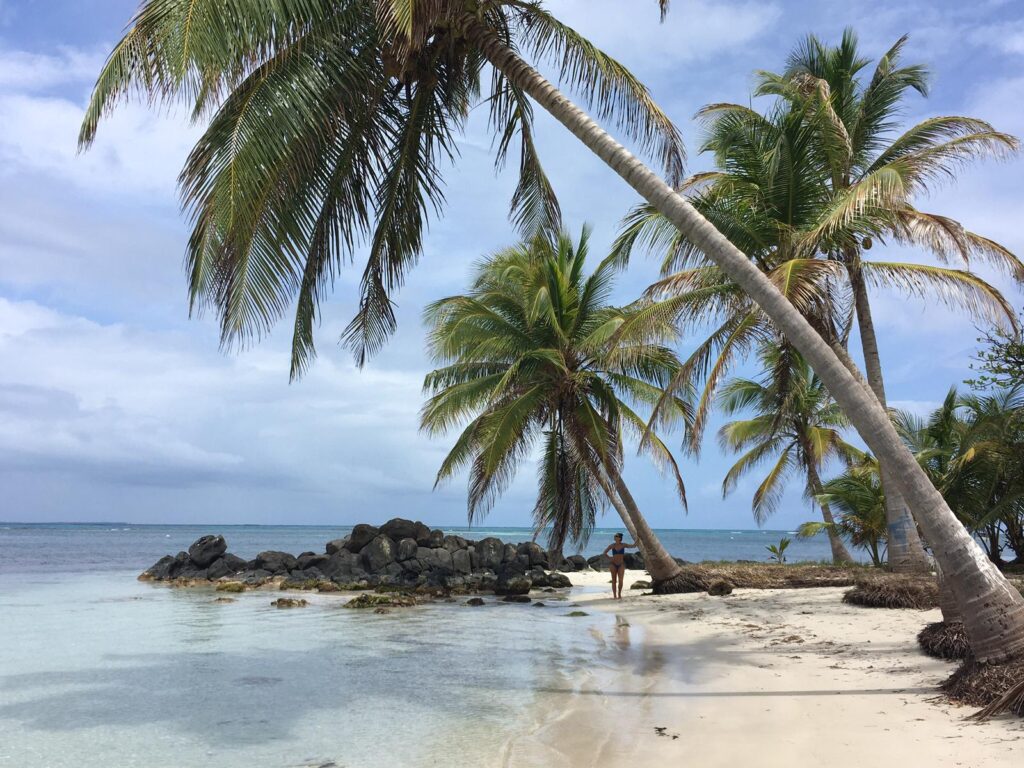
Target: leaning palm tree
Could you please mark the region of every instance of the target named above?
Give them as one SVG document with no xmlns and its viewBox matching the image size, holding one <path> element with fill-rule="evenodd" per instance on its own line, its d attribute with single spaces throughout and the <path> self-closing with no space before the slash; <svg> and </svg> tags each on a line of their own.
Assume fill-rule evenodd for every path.
<svg viewBox="0 0 1024 768">
<path fill-rule="evenodd" d="M 755 491 L 751 509 L 759 526 L 777 510 L 787 479 L 795 472 L 802 474 L 805 484 L 805 497 L 820 506 L 835 564 L 853 563 L 836 527 L 829 504 L 820 500 L 824 491 L 821 476 L 824 466 L 835 458 L 849 464 L 861 457 L 861 452 L 843 440 L 842 430 L 848 427 L 848 421 L 806 363 L 785 344 L 762 349 L 763 376 L 759 380 L 738 378 L 724 384 L 720 397 L 721 410 L 728 416 L 752 409 L 752 417 L 728 422 L 718 432 L 724 449 L 743 453 L 723 479 L 723 497 L 735 490 L 740 479 L 767 461 L 771 464 L 769 471 Z"/>
<path fill-rule="evenodd" d="M 543 108 L 665 216 L 732 278 L 811 364 L 875 454 L 892 467 L 901 489 L 915 509 L 927 510 L 921 522 L 940 559 L 956 577 L 957 597 L 980 596 L 967 619 L 979 658 L 995 661 L 1024 653 L 1024 598 L 1008 592 L 1002 575 L 973 556 L 977 549 L 903 445 L 880 405 L 779 290 L 672 187 L 682 168 L 679 134 L 630 72 L 550 15 L 541 2 L 532 0 L 292 0 L 243 4 L 204 0 L 146 0 L 103 68 L 83 122 L 81 145 L 90 145 L 101 118 L 132 94 L 143 93 L 154 103 L 185 103 L 210 124 L 183 172 L 184 199 L 195 220 L 188 256 L 193 306 L 210 305 L 218 313 L 226 343 L 260 336 L 296 301 L 294 372 L 301 372 L 312 356 L 312 333 L 320 303 L 336 271 L 360 242 L 370 242 L 359 312 L 345 336 L 361 361 L 386 339 L 394 325 L 390 298 L 419 256 L 427 214 L 441 204 L 441 174 L 486 69 L 491 73 L 490 101 L 500 160 L 519 134 L 521 150 L 516 219 L 538 229 L 550 229 L 557 211 L 532 140 L 531 100 Z M 644 152 L 653 150 L 664 164 L 667 181 L 646 166 L 538 72 L 526 59 L 547 62 L 596 109 L 599 118 L 612 122 Z"/>
<path fill-rule="evenodd" d="M 911 296 L 927 296 L 967 311 L 973 318 L 1011 325 L 1016 321 L 1001 292 L 965 268 L 982 259 L 1022 279 L 1024 265 L 1002 245 L 968 231 L 954 219 L 915 210 L 910 200 L 933 176 L 955 172 L 957 163 L 971 157 L 1001 154 L 1016 148 L 1016 140 L 980 120 L 952 116 L 927 120 L 898 137 L 892 131 L 902 95 L 910 88 L 925 89 L 923 68 L 898 66 L 903 39 L 880 60 L 870 84 L 862 85 L 856 76 L 868 63 L 857 55 L 855 37 L 848 31 L 839 47 L 831 49 L 812 37 L 797 51 L 785 76 L 762 74 L 759 92 L 783 97 L 763 114 L 741 104 L 713 104 L 699 112 L 708 125 L 703 151 L 714 153 L 717 169 L 691 178 L 684 185 L 695 190 L 695 206 L 769 275 L 783 278 L 791 296 L 810 289 L 818 301 L 805 303 L 810 321 L 846 362 L 844 332 L 851 309 L 858 323 L 869 383 L 884 406 L 884 388 L 868 297 L 869 289 L 892 288 Z M 716 291 L 696 291 L 687 313 L 704 323 L 713 317 L 712 333 L 683 366 L 684 376 L 704 375 L 705 382 L 695 415 L 694 444 L 699 441 L 716 388 L 733 362 L 764 334 L 762 315 L 748 302 L 738 301 L 732 282 L 715 269 Z M 630 213 L 616 247 L 625 258 L 637 245 L 667 252 L 663 268 L 668 274 L 653 290 L 670 295 L 705 287 L 708 280 L 706 259 L 648 204 Z M 891 527 L 890 565 L 896 571 L 928 568 L 927 558 L 898 488 L 886 495 Z M 963 269 L 864 258 L 873 241 L 886 238 L 923 247 L 945 261 L 958 259 Z"/>
<path fill-rule="evenodd" d="M 648 312 L 642 303 L 619 309 L 608 304 L 616 267 L 613 259 L 605 259 L 589 277 L 584 272 L 588 247 L 586 230 L 576 246 L 564 233 L 553 243 L 541 235 L 480 262 L 469 293 L 440 300 L 428 307 L 429 350 L 441 367 L 426 376 L 425 389 L 431 395 L 422 413 L 422 428 L 431 434 L 444 434 L 460 423 L 465 425 L 437 474 L 440 483 L 468 466 L 468 510 L 470 521 L 487 511 L 512 480 L 521 462 L 539 445 L 537 501 L 534 510 L 535 524 L 552 526 L 550 549 L 560 550 L 565 538 L 584 539 L 592 528 L 601 499 L 613 505 L 641 547 L 657 592 L 673 591 L 680 568 L 647 525 L 622 477 L 623 433 L 642 434 L 647 420 L 633 408 L 654 403 L 679 366 L 668 345 L 677 336 L 673 325 Z M 649 454 L 673 476 L 685 505 L 685 488 L 669 448 L 655 435 L 645 443 Z M 669 419 L 686 421 L 686 402 L 674 399 Z"/>
</svg>

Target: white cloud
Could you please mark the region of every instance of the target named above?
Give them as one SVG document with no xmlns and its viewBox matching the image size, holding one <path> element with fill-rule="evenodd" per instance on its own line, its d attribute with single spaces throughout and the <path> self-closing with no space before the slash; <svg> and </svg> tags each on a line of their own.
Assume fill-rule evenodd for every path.
<svg viewBox="0 0 1024 768">
<path fill-rule="evenodd" d="M 97 140 L 89 151 L 79 155 L 77 147 L 78 132 L 84 111 L 83 107 L 63 98 L 15 93 L 0 93 L 0 121 L 5 127 L 0 136 L 0 178 L 21 171 L 44 174 L 61 182 L 70 183 L 85 191 L 125 197 L 146 195 L 149 201 L 174 202 L 177 175 L 198 134 L 198 129 L 190 129 L 174 118 L 155 114 L 143 106 L 134 104 L 125 105 L 101 125 Z"/>
<path fill-rule="evenodd" d="M 369 369 L 362 372 L 324 360 L 302 384 L 288 387 L 286 355 L 271 346 L 237 357 L 222 357 L 214 347 L 173 332 L 148 332 L 120 324 L 101 324 L 26 302 L 0 300 L 0 453 L 0 471 L 33 471 L 44 477 L 53 471 L 76 473 L 97 482 L 112 478 L 125 485 L 158 483 L 185 486 L 214 483 L 239 489 L 264 482 L 325 492 L 342 490 L 348 500 L 366 500 L 386 489 L 391 493 L 415 492 L 428 498 L 442 446 L 418 435 L 421 374 Z M 307 510 L 312 517 L 324 510 Z"/>
<path fill-rule="evenodd" d="M 36 91 L 67 84 L 88 83 L 94 81 L 104 61 L 104 53 L 99 50 L 89 52 L 71 47 L 60 47 L 54 55 L 41 54 L 17 50 L 0 50 L 0 89 L 7 91 Z M 0 5 L 0 17 L 5 13 Z"/>
</svg>

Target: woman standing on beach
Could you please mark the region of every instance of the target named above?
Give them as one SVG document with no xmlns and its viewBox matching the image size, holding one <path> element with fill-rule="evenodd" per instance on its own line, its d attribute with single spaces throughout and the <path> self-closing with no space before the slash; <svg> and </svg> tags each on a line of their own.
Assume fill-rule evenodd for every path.
<svg viewBox="0 0 1024 768">
<path fill-rule="evenodd" d="M 627 548 L 636 548 L 636 543 L 623 544 L 623 535 L 617 532 L 614 536 L 614 543 L 608 545 L 602 554 L 606 556 L 611 554 L 611 560 L 610 569 L 612 578 L 613 598 L 617 599 L 621 599 L 621 595 L 624 577 L 625 566 L 624 555 Z"/>
</svg>

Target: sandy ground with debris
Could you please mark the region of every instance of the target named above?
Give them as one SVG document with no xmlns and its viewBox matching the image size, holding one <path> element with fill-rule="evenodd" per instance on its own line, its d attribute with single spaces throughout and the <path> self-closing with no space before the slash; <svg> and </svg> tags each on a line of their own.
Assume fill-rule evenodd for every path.
<svg viewBox="0 0 1024 768">
<path fill-rule="evenodd" d="M 620 764 L 684 765 L 705 768 L 723 766 L 859 768 L 880 762 L 902 768 L 960 766 L 971 768 L 1024 765 L 1024 721 L 1008 715 L 980 725 L 963 719 L 973 710 L 954 707 L 939 698 L 937 686 L 955 667 L 920 653 L 914 637 L 921 627 L 940 618 L 938 611 L 864 609 L 841 603 L 843 589 L 739 590 L 724 598 L 700 594 L 654 597 L 627 588 L 646 574 L 627 571 L 625 598 L 612 601 L 607 573 L 571 574 L 574 601 L 586 612 L 611 612 L 616 616 L 613 629 L 589 627 L 602 648 L 579 682 L 553 694 L 557 704 L 532 732 L 510 743 L 504 759 L 508 766 L 609 766 Z"/>
</svg>

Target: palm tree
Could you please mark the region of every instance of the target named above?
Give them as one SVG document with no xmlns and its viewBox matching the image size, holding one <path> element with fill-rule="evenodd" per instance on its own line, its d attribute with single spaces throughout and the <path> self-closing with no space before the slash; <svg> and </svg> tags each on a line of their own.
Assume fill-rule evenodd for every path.
<svg viewBox="0 0 1024 768">
<path fill-rule="evenodd" d="M 998 156 L 1017 149 L 1018 141 L 981 120 L 956 115 L 927 119 L 896 136 L 901 101 L 910 90 L 927 95 L 927 71 L 920 65 L 902 65 L 901 54 L 908 37 L 902 37 L 880 58 L 868 83 L 861 82 L 860 74 L 870 62 L 859 54 L 856 35 L 847 28 L 838 46 L 830 46 L 811 35 L 794 51 L 783 74 L 762 73 L 758 94 L 772 94 L 810 106 L 819 139 L 819 161 L 830 180 L 832 200 L 816 227 L 806 235 L 807 247 L 841 261 L 849 273 L 868 384 L 884 408 L 886 397 L 876 334 L 867 292 L 871 274 L 865 270 L 863 254 L 877 237 L 925 246 L 943 260 L 956 259 L 968 265 L 972 257 L 985 260 L 1019 280 L 1024 280 L 1024 265 L 1006 249 L 992 241 L 967 231 L 960 223 L 947 217 L 920 212 L 911 205 L 912 198 L 940 177 L 953 175 L 958 164 L 975 157 Z M 892 482 L 890 467 L 881 463 L 883 486 L 891 486 L 886 494 L 889 525 L 889 558 L 896 569 L 927 568 L 927 560 L 903 497 Z M 1009 326 L 1016 318 L 1007 311 Z M 921 279 L 913 281 L 921 291 Z"/>
<path fill-rule="evenodd" d="M 468 514 L 471 521 L 486 512 L 511 482 L 519 465 L 539 443 L 538 492 L 534 513 L 536 526 L 553 525 L 550 548 L 559 551 L 567 535 L 580 541 L 592 530 L 600 498 L 613 504 L 643 551 L 657 591 L 670 591 L 681 570 L 650 529 L 621 476 L 624 432 L 643 433 L 647 422 L 633 407 L 655 403 L 679 366 L 667 344 L 676 338 L 675 328 L 639 304 L 619 309 L 607 304 L 617 266 L 612 258 L 604 260 L 589 277 L 584 273 L 589 241 L 585 230 L 577 246 L 563 233 L 554 244 L 542 236 L 497 253 L 479 264 L 469 293 L 442 299 L 428 307 L 429 350 L 441 367 L 426 376 L 425 389 L 431 396 L 422 413 L 422 428 L 433 435 L 446 433 L 458 424 L 466 424 L 438 472 L 438 483 L 469 466 Z M 685 488 L 669 448 L 655 435 L 644 444 L 661 467 L 670 470 L 685 505 Z M 686 403 L 674 400 L 670 420 L 686 420 Z"/>
<path fill-rule="evenodd" d="M 752 408 L 754 416 L 729 422 L 720 429 L 719 438 L 724 448 L 743 454 L 727 473 L 723 482 L 723 497 L 734 491 L 741 478 L 765 462 L 774 462 L 754 493 L 751 507 L 760 526 L 777 509 L 787 479 L 796 470 L 804 476 L 806 497 L 820 505 L 835 564 L 852 563 L 853 559 L 843 543 L 828 503 L 820 500 L 823 491 L 821 472 L 830 459 L 838 459 L 849 464 L 862 454 L 842 439 L 841 430 L 849 426 L 846 418 L 802 358 L 783 345 L 762 349 L 763 377 L 759 380 L 738 378 L 725 383 L 720 396 L 721 409 L 729 416 Z"/>
<path fill-rule="evenodd" d="M 922 122 L 899 137 L 891 135 L 900 101 L 907 88 L 925 89 L 923 68 L 898 66 L 903 39 L 881 59 L 869 86 L 861 86 L 856 74 L 868 64 L 856 54 L 856 38 L 848 30 L 839 48 L 829 48 L 812 36 L 793 56 L 785 77 L 763 73 L 758 93 L 782 96 L 764 115 L 743 104 L 713 104 L 698 113 L 708 124 L 708 136 L 701 150 L 714 153 L 717 170 L 690 178 L 683 187 L 696 189 L 695 206 L 770 276 L 778 276 L 793 298 L 810 291 L 815 301 L 793 299 L 843 359 L 849 311 L 855 308 L 870 386 L 885 406 L 884 388 L 868 297 L 868 287 L 892 287 L 912 296 L 928 296 L 967 310 L 973 317 L 1013 326 L 1016 320 L 999 290 L 965 269 L 865 259 L 863 252 L 884 238 L 922 246 L 946 261 L 954 258 L 969 267 L 973 259 L 988 260 L 1020 280 L 1024 265 L 1004 247 L 969 231 L 952 218 L 916 211 L 909 200 L 933 175 L 954 172 L 957 162 L 974 156 L 995 155 L 1014 149 L 1017 141 L 980 120 L 958 117 L 935 118 Z M 715 317 L 712 334 L 684 364 L 684 375 L 704 374 L 706 383 L 695 414 L 694 442 L 699 440 L 716 387 L 735 358 L 765 333 L 761 316 L 749 302 L 737 301 L 735 286 L 716 269 L 717 292 L 702 291 L 687 313 L 703 322 Z M 706 259 L 650 206 L 640 206 L 628 216 L 616 247 L 625 258 L 638 245 L 667 252 L 663 269 L 670 274 L 653 289 L 669 295 L 707 285 Z M 930 567 L 915 528 L 897 489 L 887 494 L 891 530 L 890 565 L 897 571 Z M 893 173 L 901 179 L 886 186 Z"/>
<path fill-rule="evenodd" d="M 964 600 L 980 596 L 966 622 L 979 659 L 997 661 L 1024 652 L 1024 599 L 1008 590 L 1002 576 L 973 556 L 977 549 L 899 439 L 884 410 L 809 323 L 764 274 L 672 188 L 683 164 L 679 135 L 633 75 L 530 0 L 284 0 L 263 4 L 227 4 L 210 0 L 146 0 L 103 68 L 83 123 L 81 146 L 91 143 L 100 119 L 131 93 L 143 93 L 154 103 L 189 103 L 198 119 L 212 112 L 209 126 L 183 172 L 185 200 L 195 219 L 189 259 L 193 305 L 213 304 L 227 341 L 257 337 L 297 300 L 295 373 L 308 364 L 319 301 L 351 249 L 366 236 L 370 243 L 359 314 L 345 336 L 362 360 L 385 339 L 395 323 L 389 298 L 419 254 L 427 213 L 440 202 L 442 170 L 486 66 L 492 73 L 491 102 L 501 158 L 518 132 L 521 141 L 518 219 L 549 230 L 556 209 L 532 141 L 530 99 L 561 123 L 730 276 L 812 366 L 875 454 L 890 465 L 906 498 L 925 514 L 921 524 Z M 653 149 L 664 162 L 667 181 L 646 166 L 537 71 L 524 56 L 547 62 L 643 151 Z"/>
<path fill-rule="evenodd" d="M 1003 565 L 1002 550 L 1007 546 L 1019 555 L 1024 549 L 1024 535 L 1021 531 L 1024 516 L 1024 388 L 1012 388 L 981 394 L 960 395 L 953 387 L 939 407 L 925 419 L 902 411 L 896 411 L 895 421 L 908 446 L 923 457 L 923 464 L 950 507 L 962 522 L 981 542 L 990 560 L 997 565 Z"/>
<path fill-rule="evenodd" d="M 847 469 L 844 473 L 823 483 L 822 490 L 817 499 L 822 505 L 830 505 L 836 516 L 833 524 L 812 522 L 801 524 L 797 534 L 802 537 L 814 536 L 822 530 L 834 529 L 838 534 L 847 538 L 856 547 L 866 549 L 873 565 L 880 566 L 884 565 L 887 530 L 885 499 L 879 476 L 877 463 L 871 456 L 865 456 L 858 464 Z"/>
</svg>

